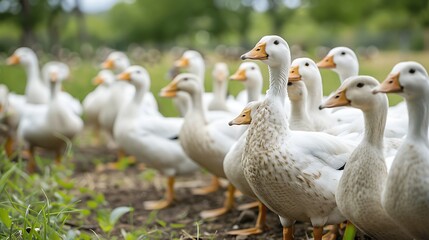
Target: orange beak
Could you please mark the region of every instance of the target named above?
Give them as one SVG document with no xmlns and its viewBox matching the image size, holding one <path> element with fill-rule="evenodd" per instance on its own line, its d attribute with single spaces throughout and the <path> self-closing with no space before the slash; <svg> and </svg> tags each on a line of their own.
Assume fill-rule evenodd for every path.
<svg viewBox="0 0 429 240">
<path fill-rule="evenodd" d="M 94 81 L 92 81 L 94 85 L 99 85 L 103 83 L 104 83 L 104 81 L 102 77 L 98 76 L 97 76 L 92 80 Z"/>
<path fill-rule="evenodd" d="M 115 65 L 113 60 L 109 59 L 108 59 L 102 63 L 102 68 L 105 69 L 114 69 Z"/>
<path fill-rule="evenodd" d="M 185 68 L 189 66 L 189 59 L 184 57 L 181 57 L 179 60 L 175 61 L 174 66 L 177 67 L 181 68 Z"/>
<path fill-rule="evenodd" d="M 231 125 L 229 126 L 236 125 L 241 125 L 250 124 L 252 119 L 251 118 L 251 109 L 249 108 L 245 108 L 240 114 L 239 116 L 238 116 L 227 124 Z"/>
<path fill-rule="evenodd" d="M 7 61 L 7 65 L 15 65 L 20 63 L 20 58 L 16 55 L 14 54 L 8 58 Z"/>
<path fill-rule="evenodd" d="M 299 73 L 299 66 L 292 66 L 290 69 L 288 79 L 289 81 L 294 82 L 301 80 L 301 75 Z"/>
<path fill-rule="evenodd" d="M 55 73 L 51 73 L 50 76 L 50 81 L 53 82 L 57 82 L 58 78 L 58 77 L 57 73 L 53 72 Z"/>
<path fill-rule="evenodd" d="M 266 52 L 266 43 L 264 42 L 260 42 L 262 43 L 258 43 L 253 49 L 246 53 L 241 56 L 241 59 L 244 60 L 248 59 L 255 60 L 266 60 L 268 59 L 268 55 Z"/>
<path fill-rule="evenodd" d="M 319 107 L 320 110 L 326 108 L 330 108 L 342 106 L 346 106 L 350 105 L 350 100 L 347 99 L 346 94 L 346 89 L 340 89 L 342 88 L 338 89 L 336 93 L 330 97 L 321 105 Z"/>
<path fill-rule="evenodd" d="M 178 89 L 177 87 L 178 81 L 173 81 L 168 84 L 168 85 L 161 89 L 160 96 L 163 97 L 171 98 L 172 97 L 176 97 Z"/>
<path fill-rule="evenodd" d="M 380 93 L 378 92 L 387 93 L 395 93 L 402 92 L 403 87 L 400 84 L 399 79 L 400 73 L 395 73 L 397 74 L 390 74 L 380 85 L 380 86 L 373 90 L 373 93 Z"/>
<path fill-rule="evenodd" d="M 230 79 L 233 80 L 243 81 L 247 80 L 246 73 L 245 69 L 238 69 L 231 77 L 230 75 Z"/>
<path fill-rule="evenodd" d="M 120 80 L 131 81 L 131 77 L 130 73 L 125 71 L 126 72 L 123 72 L 116 77 Z"/>
<path fill-rule="evenodd" d="M 336 64 L 335 64 L 333 55 L 328 55 L 330 56 L 327 56 L 323 59 L 317 63 L 317 66 L 320 68 L 335 68 L 336 66 Z"/>
</svg>

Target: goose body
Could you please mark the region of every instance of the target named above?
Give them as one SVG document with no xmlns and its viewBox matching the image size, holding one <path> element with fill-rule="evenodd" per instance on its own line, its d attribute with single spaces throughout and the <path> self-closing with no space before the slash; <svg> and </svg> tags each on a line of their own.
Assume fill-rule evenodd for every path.
<svg viewBox="0 0 429 240">
<path fill-rule="evenodd" d="M 382 206 L 381 198 L 385 185 L 388 174 L 384 152 L 383 153 L 384 144 L 383 140 L 388 108 L 388 101 L 386 96 L 380 94 L 376 95 L 372 94 L 372 90 L 380 85 L 377 80 L 369 76 L 355 76 L 345 80 L 335 94 L 328 99 L 322 106 L 326 107 L 351 106 L 361 110 L 363 112 L 365 120 L 365 130 L 363 139 L 353 152 L 348 160 L 338 187 L 336 198 L 339 210 L 343 213 L 345 217 L 366 234 L 376 239 L 411 239 L 388 215 Z"/>
<path fill-rule="evenodd" d="M 28 143 L 31 155 L 29 166 L 29 171 L 31 172 L 35 170 L 34 160 L 33 156 L 35 147 L 40 147 L 55 151 L 57 155 L 57 160 L 59 161 L 61 154 L 61 152 L 68 143 L 77 133 L 81 131 L 83 127 L 83 123 L 79 116 L 62 101 L 58 96 L 60 92 L 61 82 L 67 77 L 61 69 L 64 66 L 55 64 L 50 66 L 48 71 L 50 76 L 50 93 L 51 99 L 48 105 L 34 105 L 27 108 L 25 114 L 22 115 L 18 129 L 18 138 Z"/>
<path fill-rule="evenodd" d="M 429 119 L 429 78 L 426 70 L 421 64 L 414 62 L 402 62 L 395 65 L 388 77 L 374 92 L 388 92 L 397 93 L 405 98 L 409 115 L 408 132 L 393 161 L 387 180 L 385 189 L 382 198 L 382 203 L 384 208 L 390 217 L 400 226 L 415 239 L 427 239 L 429 236 L 429 230 L 426 225 L 429 221 L 429 162 L 428 158 L 429 154 L 428 129 Z"/>
</svg>

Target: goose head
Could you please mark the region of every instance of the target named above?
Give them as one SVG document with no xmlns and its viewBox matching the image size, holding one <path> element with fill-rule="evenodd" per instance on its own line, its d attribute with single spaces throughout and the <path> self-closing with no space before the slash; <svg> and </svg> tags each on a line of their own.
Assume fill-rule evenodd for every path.
<svg viewBox="0 0 429 240">
<path fill-rule="evenodd" d="M 429 85 L 429 79 L 428 74 L 425 68 L 420 64 L 416 62 L 412 61 L 406 62 L 401 62 L 395 65 L 390 73 L 386 79 L 382 83 L 382 84 L 373 90 L 373 93 L 396 93 L 402 96 L 406 99 L 411 99 L 423 96 L 427 93 Z"/>
<path fill-rule="evenodd" d="M 161 89 L 160 96 L 163 97 L 176 97 L 178 92 L 183 92 L 181 91 L 188 93 L 189 95 L 193 95 L 195 93 L 200 92 L 202 91 L 201 87 L 200 82 L 197 75 L 189 73 L 184 73 L 177 75 L 168 85 Z"/>
<path fill-rule="evenodd" d="M 218 62 L 220 63 L 216 63 L 212 72 L 213 79 L 217 82 L 224 82 L 226 81 L 229 74 L 229 70 L 227 64 L 222 62 Z"/>
<path fill-rule="evenodd" d="M 386 95 L 373 95 L 372 90 L 380 85 L 378 81 L 374 78 L 370 76 L 353 76 L 355 77 L 350 77 L 343 82 L 336 92 L 327 99 L 319 108 L 321 109 L 326 108 L 330 108 L 344 106 L 349 106 L 360 109 L 364 111 L 370 110 L 381 103 L 387 106 L 388 102 Z"/>
<path fill-rule="evenodd" d="M 306 85 L 312 85 L 317 81 L 321 81 L 321 77 L 320 72 L 316 64 L 312 59 L 308 58 L 297 58 L 292 62 L 291 67 L 289 71 L 288 81 L 291 82 L 304 81 Z"/>
<path fill-rule="evenodd" d="M 243 81 L 246 86 L 262 86 L 262 76 L 261 71 L 259 67 L 256 63 L 252 62 L 243 62 L 239 67 L 236 72 L 232 75 L 230 77 L 231 80 L 239 81 Z"/>
<path fill-rule="evenodd" d="M 14 53 L 7 59 L 7 64 L 10 65 L 23 64 L 21 65 L 28 66 L 33 64 L 37 64 L 38 60 L 37 61 L 37 56 L 33 50 L 29 48 L 25 47 L 21 47 L 21 48 L 16 49 Z"/>
<path fill-rule="evenodd" d="M 42 75 L 43 79 L 46 84 L 49 84 L 50 81 L 61 81 L 61 82 L 66 79 L 70 76 L 70 70 L 67 64 L 60 62 L 56 61 L 52 61 L 45 64 L 42 69 Z"/>
<path fill-rule="evenodd" d="M 128 58 L 125 53 L 117 51 L 110 53 L 105 61 L 101 65 L 103 69 L 108 69 L 116 71 L 123 71 L 128 67 L 130 66 L 130 63 Z"/>
<path fill-rule="evenodd" d="M 123 72 L 117 76 L 117 79 L 127 81 L 133 85 L 138 89 L 149 89 L 150 85 L 150 78 L 148 73 L 147 70 L 140 66 L 135 65 L 129 67 Z"/>
<path fill-rule="evenodd" d="M 98 85 L 102 84 L 106 86 L 110 86 L 115 80 L 115 76 L 111 70 L 104 69 L 100 71 L 99 72 L 95 78 L 93 80 L 93 84 Z"/>
<path fill-rule="evenodd" d="M 296 82 L 289 81 L 288 84 L 287 90 L 290 101 L 293 102 L 305 101 L 305 98 L 306 100 L 308 94 L 306 86 L 304 82 L 302 81 L 294 81 Z"/>
<path fill-rule="evenodd" d="M 338 74 L 345 77 L 345 78 L 358 75 L 359 67 L 359 63 L 356 55 L 352 49 L 345 47 L 336 47 L 329 51 L 326 57 L 317 63 L 318 68 L 326 68 L 331 69 Z"/>
<path fill-rule="evenodd" d="M 288 43 L 284 39 L 279 36 L 273 35 L 269 35 L 261 38 L 261 40 L 257 43 L 253 49 L 246 53 L 241 56 L 242 61 L 248 59 L 255 60 L 260 60 L 269 66 L 273 67 L 284 66 L 290 66 L 290 51 Z"/>
<path fill-rule="evenodd" d="M 259 106 L 260 106 L 261 102 L 259 101 L 253 101 L 249 103 L 248 103 L 239 115 L 228 123 L 230 126 L 235 125 L 247 125 L 251 123 L 252 119 L 255 115 Z"/>
<path fill-rule="evenodd" d="M 196 74 L 203 69 L 204 69 L 204 61 L 202 56 L 198 51 L 192 50 L 188 50 L 184 52 L 182 56 L 179 60 L 175 61 L 174 66 L 180 68 L 185 69 L 190 72 Z"/>
</svg>

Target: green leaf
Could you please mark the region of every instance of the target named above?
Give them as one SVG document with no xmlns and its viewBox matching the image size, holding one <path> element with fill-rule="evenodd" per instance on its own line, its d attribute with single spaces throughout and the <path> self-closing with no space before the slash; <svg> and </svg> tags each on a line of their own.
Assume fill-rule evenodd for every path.
<svg viewBox="0 0 429 240">
<path fill-rule="evenodd" d="M 171 223 L 170 226 L 171 228 L 176 229 L 180 229 L 185 227 L 186 225 L 185 224 L 177 223 Z"/>
<path fill-rule="evenodd" d="M 10 228 L 12 224 L 12 220 L 10 218 L 8 210 L 3 208 L 0 208 L 0 219 L 7 228 Z"/>
<path fill-rule="evenodd" d="M 119 219 L 121 217 L 125 214 L 134 210 L 133 208 L 129 207 L 117 207 L 111 212 L 110 216 L 109 221 L 112 226 L 116 224 L 116 223 Z"/>
<path fill-rule="evenodd" d="M 156 222 L 162 227 L 166 227 L 167 223 L 165 221 L 161 220 L 157 220 Z"/>
<path fill-rule="evenodd" d="M 93 200 L 89 200 L 88 202 L 87 200 L 87 207 L 91 209 L 96 209 L 98 206 L 98 202 Z"/>
<path fill-rule="evenodd" d="M 0 179 L 0 193 L 2 193 L 4 188 L 6 184 L 6 182 L 9 178 L 9 177 L 16 169 L 16 168 L 14 165 L 13 167 L 9 169 L 6 173 L 4 173 Z"/>
</svg>

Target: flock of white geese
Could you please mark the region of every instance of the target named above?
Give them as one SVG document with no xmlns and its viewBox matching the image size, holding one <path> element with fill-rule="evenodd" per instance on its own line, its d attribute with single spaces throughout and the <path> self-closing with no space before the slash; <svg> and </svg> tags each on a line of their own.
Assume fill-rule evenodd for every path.
<svg viewBox="0 0 429 240">
<path fill-rule="evenodd" d="M 30 48 L 18 48 L 8 60 L 8 64 L 21 64 L 27 72 L 25 95 L 10 94 L 4 85 L 0 87 L 0 96 L 3 125 L 2 130 L 6 138 L 5 149 L 8 156 L 13 155 L 14 140 L 27 149 L 29 173 L 35 171 L 34 149 L 38 147 L 55 151 L 58 164 L 64 150 L 73 137 L 83 129 L 84 124 L 80 116 L 84 113 L 85 123 L 108 133 L 121 151 L 133 156 L 148 167 L 159 170 L 167 179 L 166 195 L 162 200 L 144 202 L 145 209 L 161 209 L 170 206 L 175 199 L 174 185 L 176 176 L 190 174 L 202 168 L 213 174 L 213 182 L 205 188 L 194 189 L 194 194 L 205 194 L 218 190 L 220 177 L 229 180 L 225 202 L 222 208 L 200 212 L 203 218 L 216 217 L 233 209 L 235 188 L 258 201 L 259 215 L 254 228 L 229 231 L 234 235 L 261 234 L 265 229 L 265 215 L 268 208 L 279 216 L 283 229 L 283 239 L 293 239 L 294 223 L 298 221 L 312 223 L 314 239 L 333 239 L 337 237 L 339 224 L 348 221 L 347 228 L 356 227 L 365 234 L 377 239 L 429 239 L 429 144 L 428 140 L 429 106 L 429 77 L 424 67 L 416 62 L 401 62 L 394 66 L 391 72 L 381 84 L 374 77 L 358 75 L 359 67 L 356 55 L 348 47 L 333 48 L 324 59 L 317 63 L 308 58 L 299 58 L 292 61 L 288 44 L 281 36 L 263 36 L 253 49 L 241 56 L 242 60 L 260 60 L 269 68 L 269 91 L 261 95 L 263 78 L 258 65 L 251 61 L 243 62 L 235 73 L 229 77 L 227 64 L 219 63 L 214 67 L 213 93 L 204 92 L 205 65 L 202 56 L 196 51 L 187 51 L 173 65 L 188 72 L 179 74 L 159 92 L 162 97 L 172 98 L 182 117 L 170 118 L 162 116 L 158 111 L 157 103 L 150 90 L 150 75 L 142 66 L 131 66 L 127 56 L 120 52 L 112 52 L 102 64 L 103 68 L 94 80 L 99 86 L 86 97 L 82 104 L 61 89 L 61 82 L 68 77 L 68 66 L 57 61 L 46 64 L 40 73 L 37 57 Z M 342 85 L 328 97 L 322 95 L 322 81 L 319 68 L 328 68 L 338 73 Z M 235 98 L 227 96 L 227 78 L 244 83 L 245 89 Z M 405 99 L 405 103 L 390 107 L 385 93 L 397 93 Z M 333 225 L 328 233 L 322 236 L 325 225 Z"/>
</svg>

